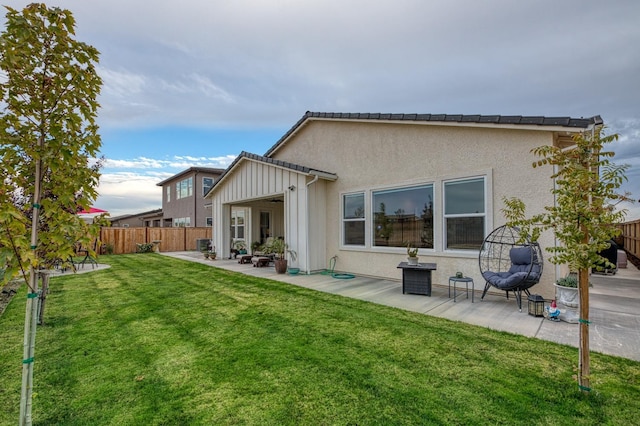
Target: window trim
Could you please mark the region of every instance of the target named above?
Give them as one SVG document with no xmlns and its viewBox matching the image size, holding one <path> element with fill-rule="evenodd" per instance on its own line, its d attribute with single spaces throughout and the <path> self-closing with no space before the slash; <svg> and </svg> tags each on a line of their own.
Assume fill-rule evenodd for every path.
<svg viewBox="0 0 640 426">
<path fill-rule="evenodd" d="M 484 218 L 483 238 L 488 235 L 489 223 L 489 199 L 488 182 L 490 178 L 489 174 L 479 174 L 475 175 L 446 179 L 442 179 L 441 186 L 441 204 L 440 208 L 441 214 L 441 227 L 442 231 L 441 236 L 441 252 L 446 253 L 475 253 L 479 251 L 474 249 L 449 249 L 447 246 L 447 219 L 452 218 L 463 218 L 480 217 Z M 449 183 L 469 181 L 475 180 L 483 180 L 484 199 L 483 201 L 484 213 L 468 213 L 446 214 L 446 185 Z"/>
<path fill-rule="evenodd" d="M 176 182 L 176 200 L 191 197 L 193 194 L 193 176 L 191 176 Z M 185 188 L 186 194 L 183 194 L 182 187 L 182 182 L 186 182 Z"/>
<path fill-rule="evenodd" d="M 349 192 L 341 193 L 340 198 L 340 242 L 339 246 L 342 248 L 355 248 L 360 249 L 368 247 L 368 233 L 367 229 L 368 225 L 367 210 L 367 195 L 366 191 L 355 191 Z M 363 198 L 364 218 L 345 218 L 345 198 L 348 196 L 353 196 L 356 195 L 362 195 Z M 346 244 L 345 239 L 346 238 L 345 231 L 345 222 L 363 222 L 364 226 L 364 240 L 363 244 Z"/>
<path fill-rule="evenodd" d="M 235 240 L 246 240 L 247 220 L 248 213 L 246 209 L 240 208 L 242 209 L 232 209 L 230 219 L 230 228 L 231 236 L 235 242 Z M 237 223 L 238 214 L 241 214 L 243 221 L 242 226 Z M 242 228 L 243 237 L 238 237 L 238 229 Z"/>
<path fill-rule="evenodd" d="M 395 247 L 377 247 L 372 245 L 372 229 L 373 213 L 371 205 L 374 191 L 389 190 L 432 185 L 433 189 L 433 248 L 420 248 L 418 253 L 433 256 L 449 256 L 453 255 L 465 257 L 475 256 L 478 252 L 477 250 L 453 250 L 445 249 L 446 237 L 446 222 L 444 214 L 444 182 L 459 181 L 478 179 L 484 179 L 485 196 L 484 201 L 485 206 L 484 221 L 484 237 L 493 227 L 493 212 L 494 208 L 493 183 L 493 169 L 481 169 L 468 174 L 460 173 L 443 176 L 437 176 L 429 180 L 425 179 L 413 180 L 385 185 L 381 185 L 339 192 L 339 206 L 338 219 L 340 228 L 339 235 L 338 249 L 348 251 L 360 251 L 372 253 L 391 253 L 395 254 L 406 253 L 406 249 Z M 364 193 L 365 217 L 365 245 L 344 245 L 344 195 Z"/>
<path fill-rule="evenodd" d="M 204 176 L 203 178 L 202 176 L 202 196 L 205 196 L 212 187 L 215 180 L 215 178 L 211 177 Z M 205 179 L 210 179 L 212 184 L 207 187 L 205 184 Z"/>
<path fill-rule="evenodd" d="M 420 247 L 418 253 L 422 253 L 424 251 L 434 251 L 436 246 L 436 217 L 435 213 L 436 193 L 436 181 L 425 181 L 423 182 L 418 182 L 406 183 L 402 185 L 387 186 L 379 188 L 372 188 L 369 190 L 370 202 L 370 227 L 369 231 L 370 241 L 370 248 L 376 251 L 385 250 L 383 251 L 397 250 L 406 251 L 406 247 L 402 246 L 379 246 L 375 245 L 375 240 L 373 228 L 375 215 L 373 198 L 375 192 L 389 192 L 394 191 L 398 192 L 408 190 L 431 187 L 432 201 L 432 207 L 434 211 L 432 230 L 433 244 L 433 248 L 424 247 Z"/>
</svg>

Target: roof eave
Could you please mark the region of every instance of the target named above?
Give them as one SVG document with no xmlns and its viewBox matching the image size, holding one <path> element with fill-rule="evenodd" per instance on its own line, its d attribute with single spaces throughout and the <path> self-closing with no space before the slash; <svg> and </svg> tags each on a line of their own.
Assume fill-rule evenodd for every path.
<svg viewBox="0 0 640 426">
<path fill-rule="evenodd" d="M 481 115 L 445 114 L 395 114 L 373 113 L 323 113 L 307 111 L 302 118 L 265 153 L 264 157 L 271 157 L 307 124 L 311 121 L 336 121 L 370 123 L 401 124 L 485 128 L 492 128 L 554 132 L 560 132 L 579 133 L 585 131 L 589 131 L 594 127 L 601 126 L 604 120 L 598 115 L 586 118 L 527 116 Z"/>
<path fill-rule="evenodd" d="M 207 194 L 205 194 L 204 199 L 208 199 L 212 197 L 214 193 L 233 171 L 236 168 L 245 161 L 259 162 L 260 163 L 268 164 L 273 167 L 295 172 L 307 176 L 316 176 L 325 180 L 336 181 L 338 175 L 331 173 L 290 164 L 293 167 L 287 167 L 284 162 L 267 157 L 249 153 L 243 150 L 241 153 L 215 182 Z"/>
</svg>

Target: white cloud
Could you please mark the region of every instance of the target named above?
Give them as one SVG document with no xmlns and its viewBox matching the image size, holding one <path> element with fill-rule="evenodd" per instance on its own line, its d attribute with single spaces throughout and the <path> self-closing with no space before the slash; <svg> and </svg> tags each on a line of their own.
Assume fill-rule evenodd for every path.
<svg viewBox="0 0 640 426">
<path fill-rule="evenodd" d="M 174 158 L 174 162 L 170 163 L 172 167 L 182 167 L 186 165 L 189 167 L 194 167 L 196 166 L 201 167 L 224 168 L 228 167 L 235 159 L 238 156 L 234 155 L 225 155 L 227 156 L 213 157 L 201 157 L 181 156 L 177 156 Z"/>
<path fill-rule="evenodd" d="M 167 167 L 170 163 L 166 161 L 141 157 L 136 159 L 131 160 L 111 159 L 106 159 L 104 163 L 104 168 L 109 169 L 113 168 L 120 169 L 140 169 L 155 168 L 157 169 Z"/>
<path fill-rule="evenodd" d="M 117 98 L 130 98 L 134 95 L 141 93 L 145 89 L 146 83 L 146 79 L 144 75 L 125 71 L 117 71 L 98 66 L 97 69 L 100 76 L 103 80 L 102 94 L 105 96 Z"/>
<path fill-rule="evenodd" d="M 231 95 L 221 88 L 215 84 L 207 77 L 197 74 L 193 74 L 188 77 L 196 84 L 197 88 L 207 96 L 212 98 L 219 99 L 227 103 L 237 103 L 235 99 Z"/>
<path fill-rule="evenodd" d="M 152 176 L 127 172 L 120 173 L 108 173 L 102 174 L 99 182 L 98 191 L 100 195 L 96 200 L 95 205 L 110 212 L 111 217 L 160 208 L 162 205 L 162 188 L 156 185 L 163 177 L 156 175 Z"/>
</svg>

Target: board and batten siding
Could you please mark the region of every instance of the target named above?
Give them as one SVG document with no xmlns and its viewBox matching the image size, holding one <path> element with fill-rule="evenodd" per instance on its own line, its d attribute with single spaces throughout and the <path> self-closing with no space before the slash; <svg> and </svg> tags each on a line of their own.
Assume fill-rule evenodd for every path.
<svg viewBox="0 0 640 426">
<path fill-rule="evenodd" d="M 255 231 L 259 225 L 255 211 L 260 209 L 261 202 L 274 198 L 283 197 L 283 216 L 274 213 L 273 220 L 274 236 L 283 236 L 290 249 L 295 251 L 297 260 L 290 263 L 304 271 L 318 270 L 325 267 L 325 235 L 324 198 L 326 194 L 324 181 L 319 180 L 308 185 L 314 177 L 276 165 L 245 159 L 236 165 L 219 185 L 214 190 L 212 198 L 213 227 L 214 243 L 222 257 L 228 257 L 230 249 L 230 230 L 231 207 L 240 205 L 251 210 L 251 221 L 246 225 L 252 229 L 246 229 L 248 238 L 255 237 Z M 314 208 L 308 209 L 310 195 Z M 283 227 L 284 235 L 279 235 L 279 227 Z M 309 241 L 309 232 L 313 232 L 313 241 Z M 290 190 L 291 185 L 296 188 Z"/>
</svg>

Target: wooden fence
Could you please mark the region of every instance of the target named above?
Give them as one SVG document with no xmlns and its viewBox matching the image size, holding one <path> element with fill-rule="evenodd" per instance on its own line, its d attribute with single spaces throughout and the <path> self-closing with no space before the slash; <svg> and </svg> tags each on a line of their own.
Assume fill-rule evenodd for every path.
<svg viewBox="0 0 640 426">
<path fill-rule="evenodd" d="M 210 240 L 212 237 L 212 227 L 177 227 L 173 228 L 145 227 L 131 227 L 127 228 L 111 227 L 103 227 L 101 230 L 101 239 L 104 248 L 108 246 L 113 248 L 113 254 L 136 253 L 136 244 L 142 244 L 160 241 L 158 247 L 161 252 L 184 251 L 197 250 L 197 239 L 206 239 Z"/>
<path fill-rule="evenodd" d="M 631 222 L 627 222 L 621 225 L 622 229 L 622 234 L 623 246 L 626 251 L 631 254 L 637 258 L 640 258 L 640 220 L 636 220 Z"/>
</svg>

